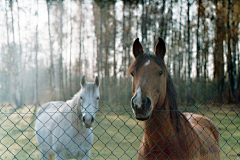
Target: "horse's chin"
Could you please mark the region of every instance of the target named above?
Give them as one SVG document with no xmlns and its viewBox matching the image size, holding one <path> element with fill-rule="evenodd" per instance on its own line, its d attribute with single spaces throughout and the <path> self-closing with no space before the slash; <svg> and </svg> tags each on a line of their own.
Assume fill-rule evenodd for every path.
<svg viewBox="0 0 240 160">
<path fill-rule="evenodd" d="M 135 111 L 137 110 L 133 110 L 134 114 L 136 119 L 141 121 L 145 121 L 149 119 L 151 115 L 152 109 L 152 107 L 150 107 L 147 111 L 141 110 Z"/>
<path fill-rule="evenodd" d="M 82 125 L 83 127 L 87 128 L 91 128 L 92 126 L 93 125 L 88 125 L 83 122 Z"/>
<path fill-rule="evenodd" d="M 136 118 L 137 120 L 144 121 L 148 120 L 150 117 L 150 116 L 146 117 L 143 118 L 142 116 L 141 118 L 137 117 Z"/>
<path fill-rule="evenodd" d="M 86 128 L 91 128 L 92 126 L 85 125 Z"/>
</svg>

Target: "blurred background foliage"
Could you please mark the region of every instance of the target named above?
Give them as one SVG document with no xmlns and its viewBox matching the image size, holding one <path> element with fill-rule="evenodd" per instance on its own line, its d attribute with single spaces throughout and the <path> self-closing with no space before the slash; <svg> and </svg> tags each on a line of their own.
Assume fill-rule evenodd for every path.
<svg viewBox="0 0 240 160">
<path fill-rule="evenodd" d="M 24 104 L 42 104 L 47 101 L 56 100 L 68 100 L 80 89 L 80 79 L 85 74 L 90 82 L 95 76 L 99 76 L 101 80 L 101 103 L 112 105 L 119 104 L 128 105 L 132 94 L 130 77 L 126 75 L 127 69 L 133 60 L 132 51 L 132 43 L 138 36 L 145 50 L 154 51 L 158 36 L 166 40 L 167 50 L 165 60 L 178 93 L 178 102 L 182 104 L 213 103 L 238 103 L 240 98 L 240 66 L 239 39 L 240 5 L 238 0 L 164 0 L 160 1 L 154 0 L 115 0 L 111 1 L 105 0 L 27 0 L 20 1 L 15 0 L 0 1 L 0 103 L 4 104 L 9 103 L 20 107 Z"/>
</svg>

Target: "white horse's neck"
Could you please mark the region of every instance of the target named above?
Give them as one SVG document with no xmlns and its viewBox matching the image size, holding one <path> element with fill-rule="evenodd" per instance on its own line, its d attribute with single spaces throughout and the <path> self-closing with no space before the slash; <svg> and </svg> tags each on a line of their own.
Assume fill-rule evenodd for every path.
<svg viewBox="0 0 240 160">
<path fill-rule="evenodd" d="M 82 129 L 83 127 L 82 128 L 81 115 L 81 108 L 79 100 L 80 95 L 80 91 L 76 93 L 71 100 L 66 101 L 67 105 L 69 105 L 69 106 L 71 109 L 70 113 L 71 115 L 71 120 L 72 124 L 75 129 Z"/>
</svg>

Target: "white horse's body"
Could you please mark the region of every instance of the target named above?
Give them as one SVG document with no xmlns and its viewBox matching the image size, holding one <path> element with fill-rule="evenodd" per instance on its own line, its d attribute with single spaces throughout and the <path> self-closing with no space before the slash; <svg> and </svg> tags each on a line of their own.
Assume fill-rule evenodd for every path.
<svg viewBox="0 0 240 160">
<path fill-rule="evenodd" d="M 44 104 L 38 111 L 36 123 L 35 128 L 37 140 L 39 144 L 40 148 L 41 155 L 43 159 L 52 159 L 54 155 L 56 160 L 61 159 L 68 159 L 72 157 L 79 159 L 87 160 L 90 156 L 90 149 L 91 149 L 94 137 L 93 131 L 91 127 L 98 108 L 99 90 L 99 82 L 96 77 L 95 83 L 87 83 L 82 80 L 82 87 L 80 91 L 74 95 L 74 97 L 66 102 L 57 101 Z"/>
</svg>

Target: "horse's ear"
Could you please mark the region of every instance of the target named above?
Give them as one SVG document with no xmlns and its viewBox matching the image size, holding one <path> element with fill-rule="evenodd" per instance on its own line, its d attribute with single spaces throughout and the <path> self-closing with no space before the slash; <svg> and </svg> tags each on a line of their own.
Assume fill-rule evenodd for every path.
<svg viewBox="0 0 240 160">
<path fill-rule="evenodd" d="M 158 40 L 158 42 L 155 48 L 155 54 L 161 58 L 164 59 L 164 56 L 166 52 L 166 48 L 165 43 L 162 38 L 159 37 Z"/>
<path fill-rule="evenodd" d="M 96 76 L 95 79 L 95 83 L 94 83 L 98 88 L 100 84 L 98 76 Z"/>
<path fill-rule="evenodd" d="M 133 54 L 136 59 L 137 57 L 138 56 L 144 52 L 143 48 L 140 42 L 139 43 L 139 38 L 138 38 L 134 41 L 133 46 Z"/>
<path fill-rule="evenodd" d="M 87 81 L 85 75 L 84 75 L 81 80 L 81 86 L 84 87 L 86 85 Z"/>
</svg>

